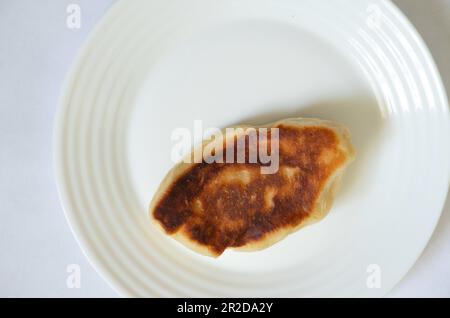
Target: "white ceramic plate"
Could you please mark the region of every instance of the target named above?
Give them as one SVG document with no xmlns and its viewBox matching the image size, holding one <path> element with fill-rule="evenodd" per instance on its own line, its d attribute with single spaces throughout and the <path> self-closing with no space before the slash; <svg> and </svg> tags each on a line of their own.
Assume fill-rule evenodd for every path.
<svg viewBox="0 0 450 318">
<path fill-rule="evenodd" d="M 80 244 L 95 267 L 116 290 L 128 296 L 379 296 L 386 294 L 405 274 L 423 250 L 438 220 L 449 183 L 449 115 L 446 97 L 432 58 L 417 33 L 397 8 L 387 1 L 361 0 L 348 1 L 250 0 L 134 0 L 119 2 L 109 11 L 85 45 L 67 83 L 56 122 L 55 143 L 57 181 L 67 217 Z M 193 128 L 194 120 L 201 119 L 207 127 L 224 127 L 243 122 L 258 124 L 292 116 L 318 117 L 339 121 L 350 128 L 358 155 L 345 178 L 343 187 L 329 216 L 323 221 L 292 235 L 269 249 L 255 253 L 227 252 L 217 260 L 195 254 L 153 228 L 146 217 L 148 203 L 161 180 L 170 167 L 171 133 L 177 127 Z"/>
</svg>

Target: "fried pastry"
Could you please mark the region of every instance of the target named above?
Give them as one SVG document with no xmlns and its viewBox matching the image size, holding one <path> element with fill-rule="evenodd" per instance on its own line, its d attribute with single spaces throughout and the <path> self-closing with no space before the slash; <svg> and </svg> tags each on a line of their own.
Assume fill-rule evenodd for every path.
<svg viewBox="0 0 450 318">
<path fill-rule="evenodd" d="M 268 165 L 260 160 L 249 162 L 228 162 L 225 157 L 229 151 L 236 158 L 238 140 L 243 138 L 247 160 L 252 147 L 248 134 L 243 131 L 251 126 L 239 126 L 240 130 L 230 133 L 224 133 L 225 139 L 220 141 L 220 151 L 215 151 L 214 157 L 223 156 L 223 162 L 208 162 L 207 158 L 198 163 L 179 163 L 168 173 L 154 196 L 149 208 L 149 217 L 162 231 L 196 252 L 207 256 L 218 257 L 227 249 L 250 251 L 265 249 L 301 228 L 324 218 L 330 209 L 341 177 L 345 169 L 354 158 L 354 151 L 348 130 L 344 127 L 333 122 L 316 119 L 295 118 L 282 120 L 267 125 L 251 127 L 257 129 L 263 127 L 268 127 L 266 138 L 259 138 L 257 148 L 262 147 L 262 142 L 273 155 L 272 139 L 277 138 L 278 164 L 276 173 L 262 173 L 261 168 Z M 204 141 L 202 147 L 209 146 L 216 141 Z M 276 138 L 269 128 L 278 128 Z M 235 143 L 226 143 L 232 139 Z"/>
</svg>

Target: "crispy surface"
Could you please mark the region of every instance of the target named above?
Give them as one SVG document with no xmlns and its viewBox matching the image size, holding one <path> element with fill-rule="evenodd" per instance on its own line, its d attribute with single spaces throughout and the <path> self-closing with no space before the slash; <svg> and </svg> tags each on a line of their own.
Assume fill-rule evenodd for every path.
<svg viewBox="0 0 450 318">
<path fill-rule="evenodd" d="M 289 120 L 276 123 L 272 127 L 279 127 L 279 169 L 277 173 L 264 175 L 260 173 L 261 163 L 217 163 L 179 164 L 165 180 L 150 207 L 150 215 L 163 230 L 197 252 L 212 256 L 219 256 L 226 248 L 235 248 L 254 250 L 269 246 L 300 227 L 323 217 L 330 208 L 335 182 L 345 166 L 354 157 L 346 129 L 331 123 L 314 120 Z M 229 150 L 225 146 L 223 156 Z M 235 135 L 235 139 L 245 137 Z"/>
</svg>

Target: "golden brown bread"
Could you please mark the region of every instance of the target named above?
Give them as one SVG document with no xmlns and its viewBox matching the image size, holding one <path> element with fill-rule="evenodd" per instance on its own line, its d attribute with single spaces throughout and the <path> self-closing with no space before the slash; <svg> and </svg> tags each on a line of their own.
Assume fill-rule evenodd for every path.
<svg viewBox="0 0 450 318">
<path fill-rule="evenodd" d="M 348 130 L 344 127 L 333 122 L 314 119 L 288 119 L 257 127 L 279 128 L 279 171 L 273 174 L 261 174 L 261 163 L 178 163 L 168 174 L 161 184 L 150 205 L 149 212 L 150 217 L 159 228 L 186 246 L 201 254 L 216 257 L 222 254 L 228 248 L 249 251 L 264 249 L 281 240 L 286 236 L 304 226 L 321 220 L 330 210 L 338 184 L 344 170 L 355 157 Z M 243 136 L 226 134 L 225 139 L 237 140 Z M 215 141 L 204 141 L 204 146 Z M 224 145 L 224 154 L 228 151 Z"/>
</svg>

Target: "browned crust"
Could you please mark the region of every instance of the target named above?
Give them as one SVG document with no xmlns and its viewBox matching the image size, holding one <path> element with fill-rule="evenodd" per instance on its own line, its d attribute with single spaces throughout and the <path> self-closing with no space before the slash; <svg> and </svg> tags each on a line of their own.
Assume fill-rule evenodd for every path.
<svg viewBox="0 0 450 318">
<path fill-rule="evenodd" d="M 279 241 L 289 234 L 304 226 L 318 221 L 326 215 L 332 204 L 334 194 L 343 171 L 354 156 L 354 152 L 347 129 L 337 124 L 327 121 L 297 118 L 284 120 L 259 127 L 278 127 L 280 132 L 280 171 L 272 175 L 261 175 L 259 171 L 260 164 L 190 164 L 180 163 L 171 170 L 161 184 L 150 205 L 149 212 L 150 217 L 159 228 L 191 249 L 201 254 L 216 257 L 228 248 L 250 251 L 263 249 Z M 250 175 L 250 181 L 242 182 L 229 177 L 238 175 L 245 170 L 246 178 Z M 225 138 L 239 138 L 239 136 L 229 135 Z M 211 141 L 205 141 L 202 145 L 208 145 Z"/>
</svg>

